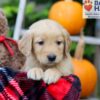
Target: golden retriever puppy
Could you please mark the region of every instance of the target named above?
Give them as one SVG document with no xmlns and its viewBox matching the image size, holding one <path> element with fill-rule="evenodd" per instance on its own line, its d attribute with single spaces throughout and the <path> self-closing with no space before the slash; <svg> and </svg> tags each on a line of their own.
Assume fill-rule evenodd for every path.
<svg viewBox="0 0 100 100">
<path fill-rule="evenodd" d="M 46 83 L 50 84 L 51 83 L 55 83 L 61 76 L 65 76 L 73 73 L 73 70 L 70 56 L 69 52 L 70 40 L 69 33 L 60 25 L 54 21 L 53 20 L 45 19 L 37 22 L 32 25 L 27 32 L 27 33 L 19 42 L 19 49 L 27 58 L 25 65 L 22 70 L 23 71 L 28 71 L 27 76 L 32 79 L 37 80 L 43 79 Z"/>
</svg>

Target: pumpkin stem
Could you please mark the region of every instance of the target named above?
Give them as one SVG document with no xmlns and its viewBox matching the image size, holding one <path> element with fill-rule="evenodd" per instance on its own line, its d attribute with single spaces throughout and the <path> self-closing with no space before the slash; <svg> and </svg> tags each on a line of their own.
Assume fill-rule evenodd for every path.
<svg viewBox="0 0 100 100">
<path fill-rule="evenodd" d="M 74 55 L 76 59 L 81 60 L 83 59 L 84 50 L 85 46 L 84 35 L 83 29 L 82 29 L 80 34 L 80 38 L 76 48 L 75 55 Z"/>
</svg>

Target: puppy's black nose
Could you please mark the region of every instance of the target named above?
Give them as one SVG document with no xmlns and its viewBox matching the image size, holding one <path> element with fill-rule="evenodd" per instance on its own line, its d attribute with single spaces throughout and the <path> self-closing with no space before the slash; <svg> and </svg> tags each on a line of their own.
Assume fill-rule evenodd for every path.
<svg viewBox="0 0 100 100">
<path fill-rule="evenodd" d="M 56 60 L 56 56 L 52 54 L 53 55 L 48 55 L 48 59 L 51 63 L 52 62 Z"/>
</svg>

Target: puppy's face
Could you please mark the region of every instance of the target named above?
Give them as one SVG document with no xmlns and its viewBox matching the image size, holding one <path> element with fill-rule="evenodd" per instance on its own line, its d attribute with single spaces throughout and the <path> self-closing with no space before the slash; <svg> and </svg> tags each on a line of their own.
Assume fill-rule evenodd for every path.
<svg viewBox="0 0 100 100">
<path fill-rule="evenodd" d="M 62 34 L 54 33 L 44 33 L 40 34 L 34 34 L 33 45 L 33 49 L 35 50 L 33 50 L 35 55 L 37 59 L 41 64 L 48 65 L 53 65 L 60 62 L 63 58 L 64 54 L 64 36 L 63 38 Z"/>
<path fill-rule="evenodd" d="M 19 49 L 23 54 L 27 56 L 31 55 L 37 59 L 41 64 L 49 66 L 47 65 L 54 65 L 58 63 L 62 60 L 63 60 L 64 55 L 65 56 L 67 56 L 69 47 L 70 46 L 70 42 L 69 33 L 61 26 L 57 23 L 51 20 L 47 19 L 43 20 L 37 22 L 30 27 L 27 33 L 19 42 Z"/>
</svg>

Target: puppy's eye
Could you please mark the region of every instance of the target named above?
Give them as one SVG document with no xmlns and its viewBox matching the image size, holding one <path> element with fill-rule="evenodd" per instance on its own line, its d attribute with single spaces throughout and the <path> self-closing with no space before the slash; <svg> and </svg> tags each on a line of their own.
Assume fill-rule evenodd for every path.
<svg viewBox="0 0 100 100">
<path fill-rule="evenodd" d="M 43 45 L 44 43 L 44 41 L 43 41 L 36 42 L 40 45 Z"/>
<path fill-rule="evenodd" d="M 62 41 L 57 41 L 57 43 L 56 41 L 57 45 L 61 45 L 62 43 Z"/>
</svg>

